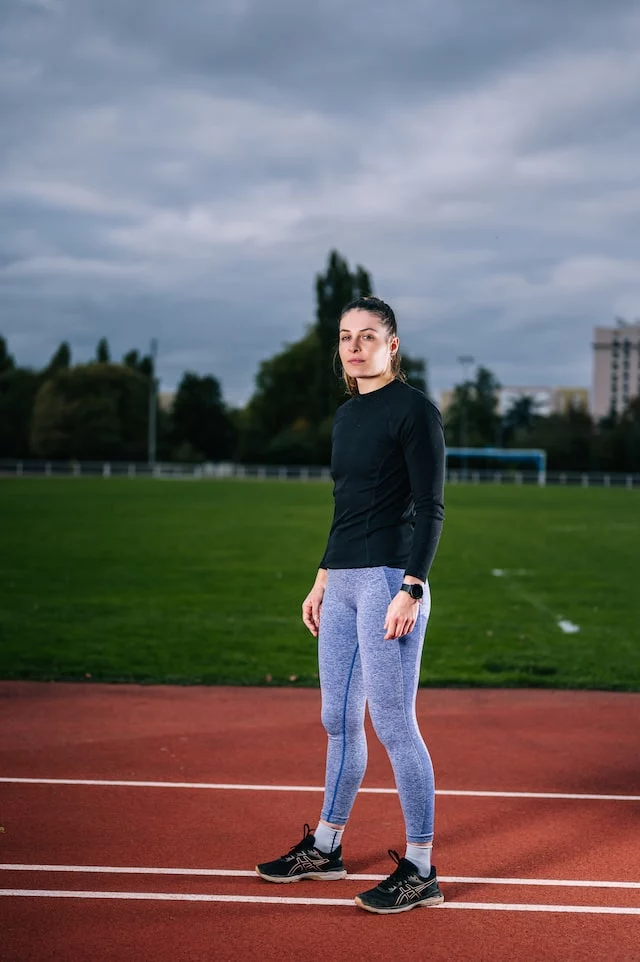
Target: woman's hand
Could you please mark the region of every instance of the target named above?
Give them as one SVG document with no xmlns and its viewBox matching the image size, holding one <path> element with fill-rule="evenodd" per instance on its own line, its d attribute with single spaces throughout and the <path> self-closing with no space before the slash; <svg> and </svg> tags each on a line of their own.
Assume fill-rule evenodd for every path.
<svg viewBox="0 0 640 962">
<path fill-rule="evenodd" d="M 415 626 L 419 612 L 420 605 L 419 601 L 415 600 L 405 591 L 399 591 L 388 606 L 384 626 L 386 633 L 383 640 L 394 640 L 410 633 Z"/>
<path fill-rule="evenodd" d="M 313 587 L 305 599 L 302 605 L 302 619 L 305 625 L 315 638 L 318 636 L 320 621 L 320 612 L 326 586 L 326 571 L 320 569 Z"/>
</svg>

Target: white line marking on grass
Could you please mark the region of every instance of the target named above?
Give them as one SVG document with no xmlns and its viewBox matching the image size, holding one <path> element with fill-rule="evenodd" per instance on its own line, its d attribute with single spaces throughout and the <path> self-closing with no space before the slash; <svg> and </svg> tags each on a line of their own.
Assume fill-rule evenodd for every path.
<svg viewBox="0 0 640 962">
<path fill-rule="evenodd" d="M 324 786 L 271 785 L 255 784 L 174 782 L 94 779 L 40 778 L 9 777 L 0 777 L 0 783 L 64 785 L 103 787 L 152 788 L 177 789 L 200 789 L 205 790 L 240 791 L 324 792 Z M 461 790 L 440 790 L 434 793 L 439 796 L 501 798 L 550 799 L 612 801 L 623 801 L 640 802 L 640 795 L 569 793 Z M 366 787 L 359 790 L 360 794 L 397 794 L 396 788 L 372 788 Z"/>
<path fill-rule="evenodd" d="M 223 902 L 238 903 L 335 906 L 355 906 L 352 899 L 299 898 L 235 895 L 167 893 L 115 892 L 43 890 L 0 889 L 0 896 L 12 897 L 100 899 L 202 902 Z M 516 903 L 446 902 L 432 908 L 496 911 L 552 912 L 586 914 L 640 915 L 640 908 L 630 907 L 556 905 Z"/>
<path fill-rule="evenodd" d="M 520 569 L 514 573 L 508 570 L 495 568 L 490 573 L 495 577 L 503 577 L 508 578 L 507 589 L 511 594 L 525 601 L 538 610 L 543 612 L 550 616 L 563 633 L 568 634 L 572 634 L 580 632 L 580 626 L 564 618 L 563 614 L 554 615 L 550 608 L 542 602 L 539 598 L 528 591 L 524 591 L 521 587 L 515 584 L 509 575 L 513 573 L 520 575 L 528 572 L 524 569 Z"/>
<path fill-rule="evenodd" d="M 67 865 L 0 863 L 0 871 L 20 871 L 54 873 L 154 875 L 204 877 L 257 878 L 255 871 L 251 870 L 176 868 L 78 865 Z M 446 883 L 525 886 L 552 887 L 550 886 L 626 889 L 640 889 L 640 882 L 592 880 L 575 880 L 491 877 L 477 877 L 439 876 L 439 881 Z M 348 874 L 345 879 L 355 881 L 379 881 L 387 877 L 386 875 L 370 874 Z"/>
<path fill-rule="evenodd" d="M 570 634 L 578 633 L 580 631 L 580 627 L 568 620 L 561 617 L 557 622 L 558 626 L 563 632 L 563 633 Z"/>
</svg>

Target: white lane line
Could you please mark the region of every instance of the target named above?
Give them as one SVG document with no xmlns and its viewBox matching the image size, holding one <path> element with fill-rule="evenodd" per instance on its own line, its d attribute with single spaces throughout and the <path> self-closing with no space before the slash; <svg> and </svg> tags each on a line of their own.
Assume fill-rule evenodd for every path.
<svg viewBox="0 0 640 962">
<path fill-rule="evenodd" d="M 0 896 L 13 897 L 100 899 L 202 902 L 225 902 L 267 904 L 338 906 L 355 906 L 352 899 L 297 898 L 236 895 L 218 895 L 174 893 L 108 892 L 53 890 L 0 889 Z M 514 903 L 500 903 L 447 902 L 433 908 L 441 908 L 494 911 L 554 912 L 584 914 L 635 915 L 640 915 L 640 908 L 627 907 L 557 905 Z"/>
<path fill-rule="evenodd" d="M 62 785 L 144 788 L 224 790 L 247 791 L 314 792 L 319 793 L 325 792 L 323 786 L 268 785 L 256 784 L 146 781 L 91 779 L 0 777 L 0 783 Z M 437 796 L 503 798 L 549 799 L 640 802 L 640 795 L 568 793 L 491 791 L 452 790 L 435 790 Z M 359 790 L 360 794 L 397 794 L 396 788 L 372 788 L 366 787 Z"/>
<path fill-rule="evenodd" d="M 176 876 L 247 878 L 257 878 L 255 871 L 248 870 L 144 867 L 42 864 L 0 863 L 0 871 L 18 871 L 56 873 L 155 875 Z M 474 877 L 442 876 L 438 875 L 439 881 L 446 883 L 550 887 L 551 886 L 626 889 L 640 889 L 640 882 L 592 880 L 575 880 L 490 877 Z M 388 876 L 375 874 L 348 874 L 345 880 L 362 881 L 380 881 Z"/>
</svg>

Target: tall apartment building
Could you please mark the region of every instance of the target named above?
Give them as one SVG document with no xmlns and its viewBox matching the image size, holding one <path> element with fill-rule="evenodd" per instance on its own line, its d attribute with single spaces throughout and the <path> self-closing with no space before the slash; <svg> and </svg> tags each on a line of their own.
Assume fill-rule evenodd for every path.
<svg viewBox="0 0 640 962">
<path fill-rule="evenodd" d="M 593 376 L 592 412 L 596 418 L 604 417 L 612 413 L 621 413 L 632 399 L 640 394 L 640 323 L 621 325 L 613 328 L 595 327 L 593 345 L 594 353 Z"/>
</svg>

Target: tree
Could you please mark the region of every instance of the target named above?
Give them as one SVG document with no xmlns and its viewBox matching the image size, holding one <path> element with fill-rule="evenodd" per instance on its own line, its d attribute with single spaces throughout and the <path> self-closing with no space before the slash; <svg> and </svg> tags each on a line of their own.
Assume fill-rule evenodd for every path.
<svg viewBox="0 0 640 962">
<path fill-rule="evenodd" d="M 233 422 L 223 401 L 220 384 L 216 378 L 211 375 L 201 376 L 192 372 L 185 372 L 175 395 L 172 411 L 172 437 L 177 448 L 187 443 L 194 455 L 213 460 L 224 460 L 231 457 L 235 446 L 236 434 Z"/>
<path fill-rule="evenodd" d="M 140 357 L 138 349 L 133 349 L 124 355 L 123 360 L 123 364 L 133 369 L 138 371 L 146 377 L 151 377 L 154 372 L 153 360 L 150 354 Z"/>
<path fill-rule="evenodd" d="M 110 352 L 106 338 L 101 338 L 97 345 L 96 356 L 96 361 L 99 363 L 110 363 Z"/>
<path fill-rule="evenodd" d="M 55 373 L 57 370 L 70 368 L 71 364 L 71 350 L 68 342 L 62 342 L 56 351 L 53 355 L 43 373 L 43 377 L 47 377 Z"/>
<path fill-rule="evenodd" d="M 15 367 L 15 362 L 13 357 L 8 352 L 8 348 L 6 340 L 3 336 L 0 335 L 0 374 Z"/>
<path fill-rule="evenodd" d="M 426 362 L 422 359 L 413 359 L 403 352 L 401 352 L 401 366 L 406 375 L 408 384 L 429 396 L 426 374 Z"/>
<path fill-rule="evenodd" d="M 610 439 L 613 466 L 613 470 L 628 472 L 640 472 L 640 395 L 631 400 L 611 430 Z"/>
<path fill-rule="evenodd" d="M 122 363 L 127 366 L 134 370 L 138 370 L 139 360 L 139 352 L 136 348 L 124 354 Z"/>
<path fill-rule="evenodd" d="M 538 417 L 530 430 L 516 432 L 513 438 L 513 446 L 539 448 L 547 451 L 547 467 L 551 470 L 589 471 L 596 467 L 593 460 L 594 442 L 594 426 L 591 416 L 581 407 L 569 406 L 565 412 L 552 414 L 546 417 Z"/>
<path fill-rule="evenodd" d="M 0 374 L 0 457 L 11 458 L 27 458 L 31 454 L 29 437 L 32 412 L 35 397 L 41 382 L 40 376 L 33 370 L 8 366 Z"/>
<path fill-rule="evenodd" d="M 538 402 L 534 397 L 527 395 L 514 398 L 510 408 L 506 412 L 502 420 L 502 442 L 508 445 L 513 439 L 516 433 L 521 435 L 530 432 L 536 423 Z"/>
<path fill-rule="evenodd" d="M 315 382 L 316 420 L 320 421 L 325 417 L 333 414 L 339 404 L 344 398 L 344 390 L 337 380 L 333 371 L 333 362 L 338 342 L 338 323 L 342 309 L 352 300 L 360 296 L 369 296 L 372 292 L 372 285 L 370 276 L 364 268 L 358 265 L 353 274 L 350 270 L 348 262 L 334 249 L 329 255 L 326 271 L 317 275 L 315 285 L 317 305 L 316 312 L 316 329 L 319 351 Z"/>
<path fill-rule="evenodd" d="M 148 378 L 152 377 L 154 374 L 154 363 L 152 357 L 149 355 L 144 355 L 140 360 L 138 366 L 139 373 Z"/>
<path fill-rule="evenodd" d="M 478 447 L 491 446 L 495 444 L 500 425 L 498 410 L 500 384 L 490 370 L 480 366 L 476 372 L 475 381 L 470 380 L 455 386 L 452 401 L 446 413 L 446 423 L 448 436 L 452 445 Z"/>
<path fill-rule="evenodd" d="M 283 462 L 309 464 L 326 464 L 330 458 L 332 421 L 336 410 L 347 398 L 345 385 L 335 362 L 338 344 L 339 317 L 346 304 L 358 297 L 370 295 L 373 290 L 370 274 L 359 264 L 352 272 L 346 260 L 335 250 L 330 252 L 325 272 L 317 275 L 315 280 L 316 306 L 316 321 L 299 341 L 286 345 L 282 351 L 261 363 L 256 379 L 256 390 L 239 423 L 239 440 L 236 456 L 244 461 Z M 424 361 L 410 357 L 402 352 L 402 367 L 411 385 L 426 392 L 426 367 Z"/>
<path fill-rule="evenodd" d="M 142 375 L 124 366 L 104 362 L 99 364 L 78 365 L 69 369 L 60 369 L 40 386 L 34 403 L 31 431 L 31 448 L 37 456 L 62 459 L 116 459 L 137 460 L 146 457 L 148 414 L 148 382 Z"/>
<path fill-rule="evenodd" d="M 319 341 L 317 331 L 313 328 L 300 340 L 287 346 L 279 353 L 261 363 L 256 378 L 256 391 L 248 406 L 252 422 L 257 425 L 266 440 L 288 428 L 296 421 L 303 418 L 311 422 L 315 419 L 317 404 L 314 388 L 315 373 L 319 362 Z"/>
</svg>

